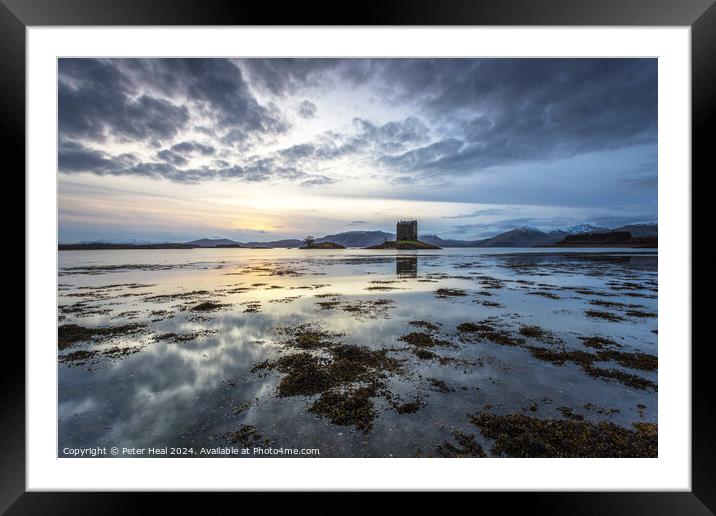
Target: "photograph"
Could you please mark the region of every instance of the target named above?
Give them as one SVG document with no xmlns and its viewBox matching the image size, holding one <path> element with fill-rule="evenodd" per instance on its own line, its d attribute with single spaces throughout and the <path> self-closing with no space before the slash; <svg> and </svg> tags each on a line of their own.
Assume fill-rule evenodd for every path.
<svg viewBox="0 0 716 516">
<path fill-rule="evenodd" d="M 57 458 L 658 458 L 658 304 L 659 60 L 655 57 L 208 57 L 58 57 L 56 74 L 57 128 L 56 177 L 49 169 L 43 181 L 57 183 Z"/>
</svg>

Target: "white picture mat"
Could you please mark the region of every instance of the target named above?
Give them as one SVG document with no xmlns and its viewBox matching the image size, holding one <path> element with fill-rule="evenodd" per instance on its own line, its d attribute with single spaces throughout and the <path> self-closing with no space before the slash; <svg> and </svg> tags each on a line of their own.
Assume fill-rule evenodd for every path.
<svg viewBox="0 0 716 516">
<path fill-rule="evenodd" d="M 689 490 L 691 485 L 691 286 L 690 27 L 646 28 L 597 27 L 585 28 L 452 27 L 448 28 L 279 28 L 238 27 L 172 28 L 65 28 L 33 27 L 27 29 L 27 309 L 26 314 L 27 431 L 27 490 L 74 490 L 401 489 L 516 490 Z M 257 57 L 658 57 L 659 61 L 659 289 L 658 329 L 659 333 L 659 457 L 651 459 L 308 459 L 294 458 L 202 459 L 160 458 L 74 459 L 57 457 L 57 121 L 57 57 L 146 57 L 150 56 Z"/>
</svg>

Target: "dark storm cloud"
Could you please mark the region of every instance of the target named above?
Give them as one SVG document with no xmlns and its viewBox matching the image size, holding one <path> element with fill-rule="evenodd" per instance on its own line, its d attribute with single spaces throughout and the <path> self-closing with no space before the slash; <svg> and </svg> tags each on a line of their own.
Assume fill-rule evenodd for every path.
<svg viewBox="0 0 716 516">
<path fill-rule="evenodd" d="M 59 66 L 59 122 L 61 142 L 76 142 L 82 150 L 64 147 L 61 171 L 74 172 L 81 163 L 85 171 L 101 174 L 142 174 L 184 182 L 229 178 L 248 181 L 291 180 L 308 186 L 336 182 L 340 177 L 328 177 L 331 161 L 349 157 L 386 175 L 386 183 L 405 184 L 444 177 L 468 175 L 503 166 L 539 163 L 595 152 L 657 143 L 657 63 L 655 59 L 146 59 L 61 59 Z M 379 122 L 361 114 L 349 130 L 333 130 L 281 150 L 270 150 L 261 143 L 274 144 L 293 127 L 276 103 L 287 107 L 294 119 L 322 118 L 310 96 L 337 87 L 348 97 L 355 87 L 369 87 L 371 101 L 410 112 L 411 116 Z M 151 158 L 136 158 L 134 162 L 106 163 L 116 158 L 96 149 L 109 138 L 140 144 Z M 643 178 L 623 180 L 624 185 L 646 188 L 655 184 L 653 170 L 645 170 Z M 215 156 L 210 165 L 195 165 Z M 198 142 L 186 133 L 201 134 Z"/>
<path fill-rule="evenodd" d="M 172 146 L 171 149 L 172 151 L 186 155 L 199 154 L 205 156 L 209 156 L 214 154 L 216 150 L 213 146 L 205 145 L 197 142 L 191 141 L 183 141 Z"/>
<path fill-rule="evenodd" d="M 170 150 L 165 149 L 157 153 L 157 157 L 161 160 L 172 164 L 178 166 L 184 166 L 189 162 L 182 155 Z"/>
<path fill-rule="evenodd" d="M 307 100 L 303 100 L 299 105 L 299 113 L 302 117 L 307 118 L 312 118 L 316 116 L 317 110 L 317 106 L 312 102 Z"/>
<path fill-rule="evenodd" d="M 354 118 L 354 125 L 358 127 L 359 133 L 358 138 L 370 143 L 379 151 L 385 153 L 390 153 L 402 151 L 407 147 L 422 143 L 427 141 L 429 131 L 426 125 L 422 121 L 415 117 L 409 117 L 404 120 L 389 122 L 382 125 L 377 125 L 363 118 Z"/>
<path fill-rule="evenodd" d="M 87 148 L 76 142 L 62 142 L 59 147 L 58 160 L 59 170 L 66 172 L 77 172 L 92 171 L 101 175 L 111 173 L 116 173 L 137 163 L 138 159 L 132 154 L 124 154 L 116 156 L 110 156 L 104 152 Z"/>
<path fill-rule="evenodd" d="M 156 75 L 159 67 L 160 86 L 163 91 L 176 91 L 200 105 L 204 113 L 211 117 L 219 127 L 226 129 L 240 129 L 242 133 L 253 133 L 274 134 L 288 131 L 288 124 L 283 120 L 275 105 L 261 105 L 251 92 L 248 84 L 244 79 L 241 71 L 233 62 L 223 59 L 165 59 L 148 61 L 142 77 L 146 82 Z"/>
<path fill-rule="evenodd" d="M 61 59 L 59 65 L 59 126 L 61 139 L 82 139 L 100 141 L 111 135 L 121 139 L 144 140 L 168 140 L 189 124 L 191 108 L 196 115 L 211 119 L 215 127 L 227 141 L 246 140 L 255 136 L 279 134 L 288 131 L 289 125 L 275 106 L 260 104 L 251 92 L 239 69 L 231 60 L 219 59 Z"/>
<path fill-rule="evenodd" d="M 525 162 L 565 158 L 588 152 L 657 142 L 657 62 L 652 59 L 510 59 L 448 60 L 392 60 L 382 73 L 386 82 L 396 86 L 385 91 L 386 98 L 396 101 L 412 102 L 463 144 L 437 156 L 432 145 L 405 155 L 384 160 L 386 164 L 397 169 L 452 174 L 469 173 L 492 167 Z"/>
<path fill-rule="evenodd" d="M 157 155 L 158 161 L 141 161 L 136 155 L 128 153 L 116 155 L 111 155 L 105 152 L 87 147 L 77 142 L 68 141 L 60 143 L 58 160 L 60 172 L 71 173 L 90 172 L 97 175 L 131 175 L 166 179 L 179 183 L 196 183 L 204 181 L 233 179 L 247 182 L 284 181 L 298 181 L 305 186 L 312 186 L 333 183 L 333 179 L 323 175 L 307 173 L 295 167 L 282 164 L 271 158 L 256 159 L 241 165 L 233 164 L 220 160 L 213 161 L 213 167 L 179 168 L 186 163 L 181 156 L 170 150 L 160 151 Z"/>
<path fill-rule="evenodd" d="M 331 81 L 331 73 L 340 67 L 345 67 L 348 63 L 339 59 L 296 59 L 274 58 L 272 59 L 245 59 L 239 60 L 240 65 L 247 73 L 251 80 L 252 85 L 276 95 L 281 96 L 310 87 L 326 87 L 326 81 Z"/>
<path fill-rule="evenodd" d="M 299 144 L 278 151 L 278 154 L 282 157 L 289 160 L 298 160 L 311 158 L 315 156 L 317 149 L 315 145 L 310 143 L 305 143 Z"/>
<path fill-rule="evenodd" d="M 162 99 L 142 94 L 135 99 L 136 94 L 140 93 L 115 66 L 106 61 L 92 60 L 62 59 L 59 66 L 58 107 L 60 138 L 82 138 L 92 140 L 103 140 L 110 134 L 122 139 L 143 140 L 153 138 L 164 139 L 173 137 L 187 122 L 189 117 L 187 108 Z"/>
<path fill-rule="evenodd" d="M 653 59 L 415 59 L 271 60 L 242 61 L 256 80 L 279 95 L 333 81 L 356 85 L 373 80 L 385 103 L 410 105 L 442 133 L 442 142 L 431 142 L 418 149 L 379 148 L 374 156 L 376 162 L 396 171 L 435 174 L 466 174 L 497 166 L 572 157 L 584 153 L 656 142 L 657 126 L 657 61 Z M 405 150 L 404 156 L 392 155 Z"/>
</svg>

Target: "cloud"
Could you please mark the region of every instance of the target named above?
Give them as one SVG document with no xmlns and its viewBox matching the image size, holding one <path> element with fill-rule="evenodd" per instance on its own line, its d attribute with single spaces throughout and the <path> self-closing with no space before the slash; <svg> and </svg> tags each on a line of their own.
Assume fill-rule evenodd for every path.
<svg viewBox="0 0 716 516">
<path fill-rule="evenodd" d="M 217 150 L 212 146 L 203 144 L 193 141 L 182 141 L 182 142 L 175 144 L 171 147 L 171 150 L 178 153 L 186 155 L 199 154 L 203 156 L 212 156 Z"/>
<path fill-rule="evenodd" d="M 484 223 L 460 224 L 452 226 L 453 232 L 459 234 L 470 234 L 478 236 L 476 237 L 494 236 L 500 233 L 522 227 L 536 228 L 544 231 L 548 231 L 568 227 L 584 221 L 573 217 L 560 216 L 558 217 L 522 217 L 505 219 L 497 221 Z"/>
<path fill-rule="evenodd" d="M 380 162 L 390 168 L 401 171 L 424 171 L 439 168 L 447 160 L 452 160 L 464 146 L 464 142 L 453 138 L 448 138 L 430 144 L 425 146 L 419 147 L 398 155 L 381 157 Z"/>
<path fill-rule="evenodd" d="M 657 126 L 657 63 L 655 59 L 396 59 L 244 60 L 242 64 L 259 83 L 277 94 L 284 95 L 328 84 L 373 84 L 383 102 L 390 105 L 407 105 L 430 121 L 442 138 L 428 142 L 419 148 L 382 146 L 376 149 L 375 162 L 397 172 L 411 171 L 418 178 L 422 175 L 465 175 L 504 165 L 561 159 L 585 153 L 656 142 Z M 367 133 L 371 128 L 370 122 L 359 120 Z M 401 151 L 405 153 L 400 156 L 381 156 Z"/>
<path fill-rule="evenodd" d="M 99 150 L 89 149 L 78 143 L 74 142 L 62 142 L 59 147 L 58 160 L 60 170 L 66 172 L 77 172 L 90 171 L 101 175 L 109 173 L 115 173 L 125 168 L 130 167 L 137 163 L 138 159 L 132 154 L 124 154 L 111 157 L 105 152 Z"/>
<path fill-rule="evenodd" d="M 316 116 L 317 112 L 317 106 L 313 103 L 307 100 L 303 100 L 299 105 L 298 111 L 300 115 L 305 118 L 312 118 Z"/>
<path fill-rule="evenodd" d="M 80 138 L 98 141 L 103 141 L 110 135 L 120 139 L 140 140 L 153 139 L 167 139 L 172 137 L 187 124 L 189 117 L 188 109 L 184 106 L 145 94 L 135 97 L 136 90 L 129 84 L 123 74 L 106 62 L 94 60 L 69 60 L 61 59 L 58 92 L 58 109 L 60 138 Z"/>
<path fill-rule="evenodd" d="M 178 168 L 186 162 L 180 155 L 168 150 L 160 151 L 157 155 L 160 161 L 142 161 L 135 155 L 130 153 L 114 155 L 70 141 L 60 143 L 58 160 L 60 173 L 78 173 L 85 172 L 97 175 L 127 175 L 142 176 L 156 179 L 161 178 L 180 183 L 198 183 L 203 181 L 228 180 L 233 179 L 248 182 L 287 181 L 298 181 L 305 186 L 315 186 L 333 183 L 333 179 L 323 175 L 306 173 L 294 167 L 282 165 L 269 158 L 256 159 L 244 165 L 232 164 L 222 161 L 215 161 L 213 167 L 207 166 L 192 168 Z"/>
<path fill-rule="evenodd" d="M 301 181 L 301 186 L 315 186 L 331 184 L 336 182 L 336 180 L 332 178 L 322 175 L 314 175 L 306 178 Z"/>
<path fill-rule="evenodd" d="M 474 211 L 470 213 L 464 214 L 460 214 L 452 216 L 445 216 L 441 218 L 448 219 L 452 219 L 473 218 L 483 216 L 489 216 L 498 215 L 509 211 L 505 208 L 489 208 L 487 209 L 482 209 Z M 520 207 L 514 207 L 509 210 L 513 211 L 517 211 L 521 209 Z"/>
<path fill-rule="evenodd" d="M 283 133 L 291 127 L 274 104 L 260 104 L 251 91 L 238 66 L 226 59 L 65 59 L 59 60 L 59 127 L 61 139 L 82 139 L 102 142 L 108 137 L 133 140 L 169 140 L 187 127 L 191 117 L 211 121 L 213 132 L 230 144 Z"/>
<path fill-rule="evenodd" d="M 622 179 L 621 182 L 630 186 L 652 189 L 658 187 L 658 174 L 649 174 L 634 178 Z"/>
<path fill-rule="evenodd" d="M 184 166 L 189 162 L 182 155 L 170 150 L 165 149 L 157 153 L 157 157 L 161 160 L 172 164 L 178 166 Z"/>
<path fill-rule="evenodd" d="M 278 96 L 283 96 L 308 88 L 315 88 L 326 87 L 326 82 L 332 82 L 332 73 L 340 67 L 346 67 L 346 61 L 338 59 L 295 59 L 272 58 L 268 59 L 241 59 L 236 61 L 240 67 L 245 70 L 254 87 Z"/>
<path fill-rule="evenodd" d="M 657 140 L 657 64 L 655 59 L 449 59 L 445 60 L 396 60 L 384 69 L 385 79 L 398 87 L 386 95 L 405 100 L 416 98 L 420 107 L 449 128 L 464 145 L 436 160 L 429 156 L 422 162 L 414 164 L 420 169 L 455 174 L 475 172 L 491 167 L 523 162 L 564 158 L 587 152 L 619 148 Z"/>
<path fill-rule="evenodd" d="M 656 148 L 657 68 L 656 59 L 73 59 L 59 60 L 60 172 L 161 178 L 180 183 L 211 181 L 284 182 L 308 188 L 359 179 L 380 195 L 391 196 L 411 185 L 410 194 L 428 196 L 443 192 L 454 199 L 469 200 L 490 203 L 530 202 L 546 191 L 558 203 L 569 194 L 562 175 L 543 165 L 592 153 L 647 146 Z M 642 172 L 627 165 L 622 172 L 610 172 L 609 183 L 644 197 L 656 184 L 656 157 Z M 341 110 L 318 109 L 312 99 L 339 101 Z M 476 193 L 461 186 L 476 183 L 486 176 L 485 187 Z M 533 179 L 515 184 L 512 178 Z M 538 181 L 545 189 L 529 188 Z"/>
</svg>

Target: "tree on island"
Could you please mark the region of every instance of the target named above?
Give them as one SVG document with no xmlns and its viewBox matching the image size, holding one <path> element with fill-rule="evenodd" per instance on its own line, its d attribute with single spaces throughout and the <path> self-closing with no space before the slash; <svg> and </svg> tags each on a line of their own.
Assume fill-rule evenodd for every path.
<svg viewBox="0 0 716 516">
<path fill-rule="evenodd" d="M 306 247 L 308 247 L 314 244 L 315 243 L 315 239 L 314 237 L 309 235 L 303 239 L 303 242 Z"/>
</svg>

